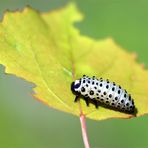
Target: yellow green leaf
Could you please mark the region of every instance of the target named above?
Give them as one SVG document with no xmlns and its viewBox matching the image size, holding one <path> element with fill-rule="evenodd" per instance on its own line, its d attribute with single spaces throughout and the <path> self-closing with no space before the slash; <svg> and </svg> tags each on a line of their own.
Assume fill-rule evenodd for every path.
<svg viewBox="0 0 148 148">
<path fill-rule="evenodd" d="M 100 106 L 97 110 L 92 103 L 88 108 L 83 100 L 80 100 L 80 107 L 78 103 L 74 103 L 75 96 L 72 93 L 70 89 L 71 82 L 85 74 L 89 76 L 93 76 L 107 78 L 119 84 L 131 94 L 135 101 L 135 105 L 138 110 L 137 116 L 139 116 L 148 113 L 148 71 L 144 70 L 135 60 L 133 54 L 127 52 L 114 42 L 112 38 L 97 41 L 86 36 L 81 35 L 78 29 L 74 25 L 75 22 L 82 20 L 82 14 L 79 12 L 74 4 L 68 4 L 65 8 L 45 13 L 41 13 L 28 7 L 21 11 L 11 12 L 7 12 L 4 17 L 3 20 L 0 24 L 0 63 L 6 67 L 6 73 L 13 74 L 35 84 L 34 92 L 33 96 L 53 108 L 79 116 L 81 108 L 86 117 L 97 120 L 112 118 L 128 118 L 132 116 Z"/>
</svg>

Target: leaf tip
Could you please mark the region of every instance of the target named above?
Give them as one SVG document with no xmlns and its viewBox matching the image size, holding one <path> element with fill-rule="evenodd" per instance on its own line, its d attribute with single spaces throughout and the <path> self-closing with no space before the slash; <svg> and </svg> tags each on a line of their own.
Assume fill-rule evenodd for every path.
<svg viewBox="0 0 148 148">
<path fill-rule="evenodd" d="M 77 3 L 71 2 L 69 2 L 64 8 L 66 11 L 67 14 L 68 12 L 71 18 L 71 21 L 74 22 L 81 21 L 82 20 L 84 16 L 83 15 L 78 8 L 76 4 Z"/>
<path fill-rule="evenodd" d="M 135 52 L 134 52 L 131 54 L 133 59 L 136 60 L 138 58 L 138 54 Z"/>
<path fill-rule="evenodd" d="M 143 63 L 140 64 L 140 65 L 143 70 L 145 68 L 145 64 Z"/>
</svg>

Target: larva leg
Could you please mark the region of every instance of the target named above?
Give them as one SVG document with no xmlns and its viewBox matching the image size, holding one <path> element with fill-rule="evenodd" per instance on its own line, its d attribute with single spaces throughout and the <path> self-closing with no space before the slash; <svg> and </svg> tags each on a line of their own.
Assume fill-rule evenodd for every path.
<svg viewBox="0 0 148 148">
<path fill-rule="evenodd" d="M 77 102 L 79 99 L 79 95 L 76 95 L 74 102 Z"/>
<path fill-rule="evenodd" d="M 89 99 L 90 98 L 86 97 L 84 98 L 87 106 L 89 106 Z"/>
<path fill-rule="evenodd" d="M 93 101 L 95 105 L 96 108 L 98 108 L 99 104 L 98 100 L 94 99 L 93 100 Z"/>
</svg>

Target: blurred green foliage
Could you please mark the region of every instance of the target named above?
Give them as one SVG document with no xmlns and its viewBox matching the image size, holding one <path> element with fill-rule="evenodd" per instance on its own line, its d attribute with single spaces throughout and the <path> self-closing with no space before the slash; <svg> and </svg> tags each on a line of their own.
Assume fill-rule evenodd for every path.
<svg viewBox="0 0 148 148">
<path fill-rule="evenodd" d="M 40 148 L 68 148 L 83 147 L 83 141 L 82 143 L 80 124 L 78 118 L 68 114 L 54 110 L 39 102 L 31 97 L 32 88 L 34 85 L 14 76 L 4 74 L 4 67 L 0 65 L 0 148 L 33 148 L 31 147 Z M 123 47 L 130 51 L 136 51 L 140 57 L 137 60 L 148 65 L 148 58 L 147 60 L 148 50 L 147 38 L 148 30 L 147 28 L 148 24 L 148 1 L 144 0 L 139 1 L 137 0 L 91 0 L 93 1 L 85 0 L 77 0 L 76 2 L 81 12 L 85 14 L 85 20 L 82 22 L 75 25 L 80 29 L 82 34 L 88 35 L 96 39 L 102 39 L 108 37 L 112 37 Z M 148 148 L 148 143 L 147 136 L 148 138 L 147 127 L 148 118 L 146 114 L 145 116 L 128 120 L 120 119 L 108 120 L 97 122 L 98 121 L 87 120 L 88 132 L 91 145 L 92 148 L 134 148 Z M 48 11 L 60 7 L 70 1 L 68 0 L 32 0 L 28 1 L 22 0 L 21 1 L 17 0 L 9 1 L 11 0 L 0 0 L 0 13 L 2 17 L 5 9 L 14 10 L 29 5 L 41 11 Z"/>
</svg>

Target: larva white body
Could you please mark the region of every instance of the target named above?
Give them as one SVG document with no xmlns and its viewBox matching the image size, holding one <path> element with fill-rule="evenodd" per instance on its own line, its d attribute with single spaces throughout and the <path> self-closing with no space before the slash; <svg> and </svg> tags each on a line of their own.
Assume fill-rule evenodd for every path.
<svg viewBox="0 0 148 148">
<path fill-rule="evenodd" d="M 94 78 L 96 77 L 91 78 L 86 76 L 83 76 L 82 78 L 73 82 L 72 90 L 78 95 L 79 94 L 83 96 L 87 101 L 87 98 L 91 99 L 95 101 L 95 103 L 100 102 L 104 103 L 105 104 L 114 108 L 116 108 L 121 111 L 134 112 L 134 107 L 135 109 L 133 98 L 132 100 L 131 95 L 128 94 L 125 89 L 121 88 L 120 86 L 115 84 L 114 82 L 109 82 L 108 80 L 98 79 Z M 88 105 L 88 102 L 87 103 Z"/>
</svg>

